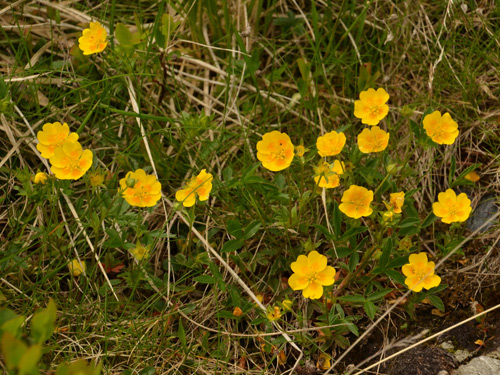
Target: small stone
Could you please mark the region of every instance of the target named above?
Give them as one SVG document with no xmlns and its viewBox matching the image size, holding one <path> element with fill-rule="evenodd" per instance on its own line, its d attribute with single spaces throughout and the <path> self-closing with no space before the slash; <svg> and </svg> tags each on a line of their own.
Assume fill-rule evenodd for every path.
<svg viewBox="0 0 500 375">
<path fill-rule="evenodd" d="M 468 350 L 464 350 L 460 349 L 458 350 L 456 350 L 453 354 L 455 358 L 458 362 L 462 362 L 468 358 L 472 356 L 472 355 Z"/>
<path fill-rule="evenodd" d="M 442 343 L 441 344 L 440 346 L 444 349 L 448 351 L 452 351 L 454 350 L 454 346 L 451 341 L 446 341 Z"/>
<path fill-rule="evenodd" d="M 483 196 L 473 212 L 471 216 L 467 221 L 467 226 L 469 230 L 473 232 L 482 226 L 489 219 L 496 214 L 500 210 L 496 204 L 496 199 L 495 195 L 491 194 L 487 194 Z M 491 227 L 499 222 L 498 217 L 491 221 L 480 230 L 480 233 L 484 233 Z"/>
<path fill-rule="evenodd" d="M 460 366 L 456 372 L 456 375 L 496 375 L 500 374 L 500 360 L 495 359 L 483 356 L 473 358 L 468 364 Z"/>
</svg>

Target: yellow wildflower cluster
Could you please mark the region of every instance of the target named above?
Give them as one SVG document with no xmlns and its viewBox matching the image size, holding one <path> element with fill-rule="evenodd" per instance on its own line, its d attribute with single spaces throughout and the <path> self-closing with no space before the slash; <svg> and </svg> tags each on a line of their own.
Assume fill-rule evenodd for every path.
<svg viewBox="0 0 500 375">
<path fill-rule="evenodd" d="M 51 172 L 54 173 L 55 177 L 62 180 L 76 180 L 82 177 L 92 165 L 93 155 L 90 150 L 84 150 L 78 140 L 79 136 L 75 133 L 70 133 L 69 127 L 66 123 L 62 124 L 58 122 L 53 123 L 47 123 L 43 125 L 42 130 L 38 132 L 37 137 L 38 141 L 37 148 L 40 152 L 42 157 L 49 159 L 51 166 Z"/>
</svg>

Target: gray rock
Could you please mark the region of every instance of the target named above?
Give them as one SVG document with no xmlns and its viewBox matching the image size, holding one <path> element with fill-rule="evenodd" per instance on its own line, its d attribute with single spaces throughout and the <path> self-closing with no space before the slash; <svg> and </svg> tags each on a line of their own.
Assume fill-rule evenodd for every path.
<svg viewBox="0 0 500 375">
<path fill-rule="evenodd" d="M 468 364 L 460 366 L 454 373 L 454 375 L 500 375 L 500 360 L 495 359 L 483 356 L 473 358 Z"/>
<path fill-rule="evenodd" d="M 472 356 L 472 355 L 468 350 L 464 350 L 458 349 L 460 350 L 456 350 L 454 354 L 455 358 L 458 362 L 462 362 L 468 358 Z"/>
<path fill-rule="evenodd" d="M 473 232 L 483 225 L 487 220 L 496 214 L 500 210 L 496 204 L 496 198 L 494 194 L 487 194 L 482 197 L 476 208 L 473 212 L 471 216 L 467 221 L 467 226 L 469 230 Z M 491 227 L 499 222 L 499 218 L 497 217 L 480 230 L 480 233 L 484 233 Z"/>
</svg>

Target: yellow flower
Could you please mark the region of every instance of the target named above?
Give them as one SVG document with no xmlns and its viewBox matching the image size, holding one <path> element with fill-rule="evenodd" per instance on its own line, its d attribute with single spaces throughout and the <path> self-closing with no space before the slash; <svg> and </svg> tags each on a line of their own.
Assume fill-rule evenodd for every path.
<svg viewBox="0 0 500 375">
<path fill-rule="evenodd" d="M 420 292 L 424 288 L 428 290 L 439 285 L 441 281 L 440 277 L 434 274 L 435 265 L 434 262 L 428 262 L 427 254 L 423 252 L 416 254 L 411 254 L 409 257 L 409 264 L 404 265 L 401 270 L 406 277 L 405 282 L 409 289 L 415 292 Z"/>
<path fill-rule="evenodd" d="M 281 309 L 277 306 L 273 306 L 275 307 L 269 307 L 268 306 L 266 315 L 269 320 L 271 321 L 275 321 L 281 318 L 282 314 L 281 313 Z"/>
<path fill-rule="evenodd" d="M 79 137 L 77 133 L 70 133 L 69 127 L 66 123 L 62 124 L 58 122 L 52 123 L 47 123 L 43 125 L 43 131 L 38 131 L 37 135 L 38 143 L 36 147 L 38 151 L 40 151 L 42 157 L 47 159 L 51 157 L 54 153 L 55 149 L 62 146 L 66 142 L 76 142 Z"/>
<path fill-rule="evenodd" d="M 382 218 L 384 223 L 385 222 L 392 222 L 394 218 L 394 212 L 392 210 L 384 212 Z"/>
<path fill-rule="evenodd" d="M 341 211 L 349 217 L 357 219 L 363 216 L 367 216 L 371 215 L 373 211 L 369 204 L 373 201 L 373 192 L 363 187 L 355 185 L 351 185 L 348 190 L 345 191 L 341 199 L 342 202 L 339 206 L 340 211 Z"/>
<path fill-rule="evenodd" d="M 471 203 L 466 194 L 462 193 L 457 196 L 455 192 L 451 189 L 447 189 L 446 192 L 442 192 L 438 194 L 438 202 L 433 203 L 433 214 L 442 218 L 442 222 L 449 224 L 455 222 L 463 222 L 468 218 L 472 210 Z"/>
<path fill-rule="evenodd" d="M 83 261 L 80 263 L 78 259 L 74 258 L 68 265 L 68 268 L 71 274 L 76 277 L 83 273 L 85 273 L 86 269 L 86 265 L 85 261 Z"/>
<path fill-rule="evenodd" d="M 47 174 L 43 172 L 38 172 L 40 173 L 36 173 L 35 177 L 34 175 L 34 180 L 33 180 L 35 184 L 45 184 L 48 178 L 48 176 Z"/>
<path fill-rule="evenodd" d="M 78 39 L 79 45 L 80 50 L 82 50 L 84 55 L 88 55 L 101 52 L 105 49 L 108 44 L 106 40 L 107 36 L 107 32 L 99 22 L 91 22 L 89 28 L 83 30 L 82 36 Z"/>
<path fill-rule="evenodd" d="M 388 93 L 382 88 L 380 88 L 376 91 L 371 88 L 366 91 L 362 91 L 360 94 L 360 100 L 356 100 L 354 104 L 354 116 L 360 119 L 363 124 L 372 125 L 376 125 L 388 115 L 389 108 L 387 104 L 384 104 L 388 101 L 389 97 Z"/>
<path fill-rule="evenodd" d="M 327 266 L 327 257 L 322 255 L 313 249 L 307 256 L 303 255 L 299 256 L 296 261 L 291 264 L 291 268 L 294 273 L 288 278 L 288 283 L 293 290 L 303 290 L 303 294 L 304 298 L 317 299 L 323 295 L 323 286 L 332 285 L 334 282 L 335 270 L 332 266 Z"/>
<path fill-rule="evenodd" d="M 439 144 L 444 144 L 449 145 L 453 144 L 459 133 L 458 129 L 458 125 L 451 117 L 449 113 L 445 113 L 442 117 L 440 111 L 434 111 L 433 113 L 426 115 L 423 121 L 423 126 L 426 131 L 427 135 L 435 142 Z"/>
<path fill-rule="evenodd" d="M 130 249 L 129 251 L 134 257 L 136 259 L 139 261 L 144 259 L 148 259 L 150 255 L 150 246 L 145 246 L 143 245 L 138 241 L 135 248 Z"/>
<path fill-rule="evenodd" d="M 306 148 L 302 145 L 298 145 L 294 147 L 295 151 L 295 155 L 299 157 L 303 157 L 306 151 Z"/>
<path fill-rule="evenodd" d="M 200 201 L 206 201 L 209 197 L 212 187 L 212 182 L 213 178 L 212 174 L 208 173 L 203 169 L 198 176 L 192 177 L 185 188 L 180 190 L 176 192 L 175 197 L 178 202 L 182 202 L 184 207 L 190 207 L 194 205 L 196 201 L 196 195 L 198 195 Z"/>
<path fill-rule="evenodd" d="M 282 302 L 282 306 L 285 312 L 292 311 L 293 302 L 291 300 L 287 299 Z"/>
<path fill-rule="evenodd" d="M 323 353 L 321 353 L 318 358 L 318 360 L 316 364 L 317 369 L 322 370 L 328 370 L 331 366 L 331 357 Z"/>
<path fill-rule="evenodd" d="M 405 194 L 403 191 L 396 193 L 391 193 L 390 196 L 390 206 L 393 212 L 398 214 L 402 212 L 402 210 L 401 209 L 404 203 Z"/>
<path fill-rule="evenodd" d="M 128 172 L 124 179 L 120 179 L 120 187 L 122 190 L 122 196 L 131 206 L 142 207 L 154 207 L 161 198 L 161 184 L 154 175 L 147 175 L 143 169 L 138 169 L 134 172 Z"/>
<path fill-rule="evenodd" d="M 315 184 L 322 188 L 334 188 L 340 185 L 339 175 L 343 174 L 345 168 L 344 163 L 339 161 L 340 160 L 336 160 L 331 164 L 324 162 L 319 165 L 319 166 L 314 168 L 316 175 L 314 178 Z"/>
<path fill-rule="evenodd" d="M 262 140 L 257 143 L 257 158 L 261 161 L 264 168 L 274 172 L 282 170 L 289 167 L 294 157 L 294 146 L 286 133 L 282 133 L 278 131 L 273 131 L 263 135 Z"/>
<path fill-rule="evenodd" d="M 323 157 L 336 155 L 340 153 L 345 145 L 346 141 L 346 138 L 343 132 L 336 133 L 338 132 L 334 131 L 328 133 L 323 136 L 318 137 L 316 144 L 319 155 Z"/>
<path fill-rule="evenodd" d="M 381 129 L 377 126 L 375 126 L 370 129 L 366 128 L 358 135 L 358 142 L 359 150 L 363 153 L 381 152 L 387 147 L 389 139 L 390 134 Z"/>
<path fill-rule="evenodd" d="M 92 173 L 89 176 L 90 183 L 92 187 L 97 187 L 102 185 L 104 181 L 104 174 L 97 171 Z"/>
<path fill-rule="evenodd" d="M 473 182 L 477 182 L 480 178 L 480 177 L 478 173 L 474 171 L 471 171 L 464 177 L 465 179 Z"/>
<path fill-rule="evenodd" d="M 65 142 L 62 146 L 55 149 L 54 154 L 49 159 L 51 166 L 51 170 L 55 177 L 62 180 L 72 179 L 76 180 L 83 176 L 92 165 L 93 155 L 89 149 L 83 150 L 81 144 L 77 141 L 73 142 Z"/>
<path fill-rule="evenodd" d="M 242 316 L 243 314 L 243 312 L 241 308 L 239 307 L 235 307 L 233 310 L 233 316 L 238 317 Z"/>
</svg>

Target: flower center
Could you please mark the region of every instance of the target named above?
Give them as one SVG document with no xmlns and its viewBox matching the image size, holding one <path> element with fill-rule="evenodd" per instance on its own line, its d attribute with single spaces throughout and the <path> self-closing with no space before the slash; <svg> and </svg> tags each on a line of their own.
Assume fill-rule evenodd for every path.
<svg viewBox="0 0 500 375">
<path fill-rule="evenodd" d="M 378 106 L 372 106 L 370 109 L 371 114 L 376 115 L 378 115 L 380 111 L 380 107 Z"/>
</svg>

